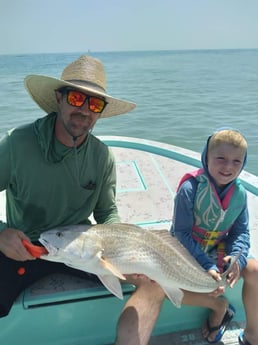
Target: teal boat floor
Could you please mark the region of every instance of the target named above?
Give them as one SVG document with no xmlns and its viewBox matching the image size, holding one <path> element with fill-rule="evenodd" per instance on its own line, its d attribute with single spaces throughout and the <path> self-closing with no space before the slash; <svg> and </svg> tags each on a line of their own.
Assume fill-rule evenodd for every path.
<svg viewBox="0 0 258 345">
<path fill-rule="evenodd" d="M 186 345 L 184 344 L 191 345 L 210 345 L 202 336 L 199 328 L 196 329 L 188 330 L 184 331 L 180 331 L 172 333 L 159 335 L 160 336 L 153 336 L 149 341 L 148 345 Z M 227 330 L 220 341 L 215 345 L 239 345 L 238 341 L 238 337 L 240 330 L 244 328 L 244 323 L 232 321 Z M 115 345 L 114 343 L 107 345 Z"/>
<path fill-rule="evenodd" d="M 159 336 L 153 336 L 150 341 L 148 345 L 185 345 L 183 344 L 192 345 L 207 345 L 209 344 L 202 336 L 199 328 L 195 329 L 176 332 L 168 334 L 164 334 Z M 244 322 L 238 322 L 232 321 L 230 325 L 225 333 L 222 338 L 220 342 L 217 343 L 217 345 L 239 345 L 238 341 L 238 337 L 240 330 L 244 328 Z"/>
<path fill-rule="evenodd" d="M 99 283 L 89 283 L 79 278 L 59 274 L 44 278 L 27 289 L 19 296 L 10 313 L 7 317 L 0 319 L 1 330 L 0 335 L 0 344 L 18 345 L 21 343 L 39 345 L 103 345 L 114 342 L 117 321 L 124 304 L 135 288 L 131 285 L 123 285 L 124 300 L 122 301 L 112 295 Z M 169 300 L 165 300 L 157 323 L 154 330 L 150 345 L 181 344 L 196 345 L 207 344 L 203 340 L 200 333 L 200 327 L 208 315 L 208 311 L 202 308 L 182 306 L 178 310 Z M 237 338 L 233 332 L 238 333 L 244 319 L 243 309 L 238 307 L 241 296 L 241 282 L 233 290 L 227 290 L 227 296 L 231 304 L 236 305 L 236 315 L 231 330 L 225 334 L 236 342 Z M 220 344 L 237 344 L 233 342 L 226 342 Z"/>
</svg>

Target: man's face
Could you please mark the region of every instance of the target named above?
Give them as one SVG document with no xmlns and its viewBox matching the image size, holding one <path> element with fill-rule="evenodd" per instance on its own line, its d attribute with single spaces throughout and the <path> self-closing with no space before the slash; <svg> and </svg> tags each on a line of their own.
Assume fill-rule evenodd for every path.
<svg viewBox="0 0 258 345">
<path fill-rule="evenodd" d="M 89 99 L 86 94 L 79 92 L 71 90 L 69 94 L 67 92 L 61 93 L 60 91 L 56 91 L 56 96 L 58 107 L 58 116 L 57 121 L 61 121 L 65 131 L 69 133 L 73 138 L 82 137 L 86 137 L 88 133 L 94 126 L 100 115 L 100 113 L 89 109 L 90 108 L 89 103 L 93 101 Z M 83 104 L 78 107 L 81 103 Z M 71 104 L 67 103 L 70 102 Z"/>
</svg>

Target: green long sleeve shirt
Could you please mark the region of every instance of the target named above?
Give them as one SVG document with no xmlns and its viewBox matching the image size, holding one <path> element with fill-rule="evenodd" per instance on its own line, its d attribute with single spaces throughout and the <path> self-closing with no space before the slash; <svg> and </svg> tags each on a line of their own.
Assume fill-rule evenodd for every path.
<svg viewBox="0 0 258 345">
<path fill-rule="evenodd" d="M 114 158 L 109 148 L 92 134 L 88 134 L 86 141 L 78 148 L 66 147 L 56 140 L 54 133 L 56 114 L 52 113 L 32 123 L 10 131 L 0 142 L 0 157 L 1 161 L 0 178 L 0 190 L 6 190 L 6 223 L 2 222 L 0 226 L 0 230 L 9 227 L 24 231 L 32 240 L 37 240 L 41 232 L 59 226 L 74 224 L 90 224 L 89 216 L 93 213 L 96 223 L 111 223 L 120 221 L 115 201 L 116 185 L 116 175 Z"/>
</svg>

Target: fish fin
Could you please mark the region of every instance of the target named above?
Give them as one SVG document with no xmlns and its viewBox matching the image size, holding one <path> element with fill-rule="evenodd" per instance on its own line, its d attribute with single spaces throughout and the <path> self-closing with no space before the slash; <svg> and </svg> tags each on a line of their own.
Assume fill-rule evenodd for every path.
<svg viewBox="0 0 258 345">
<path fill-rule="evenodd" d="M 182 290 L 178 288 L 172 287 L 167 287 L 161 286 L 166 295 L 171 302 L 178 308 L 180 308 L 182 303 L 182 301 L 184 294 Z"/>
<path fill-rule="evenodd" d="M 98 275 L 98 277 L 104 286 L 113 294 L 120 299 L 123 299 L 123 294 L 121 286 L 119 279 L 112 275 Z"/>
<path fill-rule="evenodd" d="M 168 246 L 174 251 L 172 252 L 179 251 L 180 253 L 180 260 L 184 260 L 184 262 L 188 262 L 188 261 L 192 262 L 194 259 L 194 263 L 198 265 L 198 269 L 204 270 L 201 266 L 196 260 L 185 246 L 174 236 L 167 230 L 165 229 L 161 229 L 163 230 L 150 230 L 153 234 L 153 235 L 157 237 L 164 242 Z"/>
<path fill-rule="evenodd" d="M 148 230 L 156 237 L 157 237 L 168 245 L 174 247 L 176 244 L 182 247 L 182 245 L 178 240 L 177 238 L 171 235 L 171 234 L 168 230 L 164 229 L 159 230 L 155 229 L 150 229 L 152 230 Z"/>
<path fill-rule="evenodd" d="M 120 279 L 122 280 L 126 280 L 125 276 L 114 266 L 109 262 L 105 259 L 104 258 L 100 258 L 100 262 L 103 268 L 109 271 L 114 275 Z"/>
<path fill-rule="evenodd" d="M 170 232 L 166 229 L 159 229 L 161 230 L 154 229 L 149 230 L 154 234 L 160 238 L 162 238 L 167 241 L 168 238 L 170 240 L 172 236 Z"/>
</svg>

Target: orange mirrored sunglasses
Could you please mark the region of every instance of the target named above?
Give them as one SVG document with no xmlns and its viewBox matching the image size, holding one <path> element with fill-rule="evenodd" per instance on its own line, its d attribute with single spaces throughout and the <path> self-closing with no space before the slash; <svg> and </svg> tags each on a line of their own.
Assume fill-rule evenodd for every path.
<svg viewBox="0 0 258 345">
<path fill-rule="evenodd" d="M 91 112 L 96 113 L 101 113 L 104 109 L 107 104 L 107 102 L 103 99 L 95 96 L 87 95 L 82 92 L 76 90 L 72 90 L 66 89 L 60 92 L 68 94 L 67 95 L 67 103 L 72 106 L 77 107 L 81 107 L 86 103 L 84 102 L 88 101 L 88 107 Z"/>
</svg>

